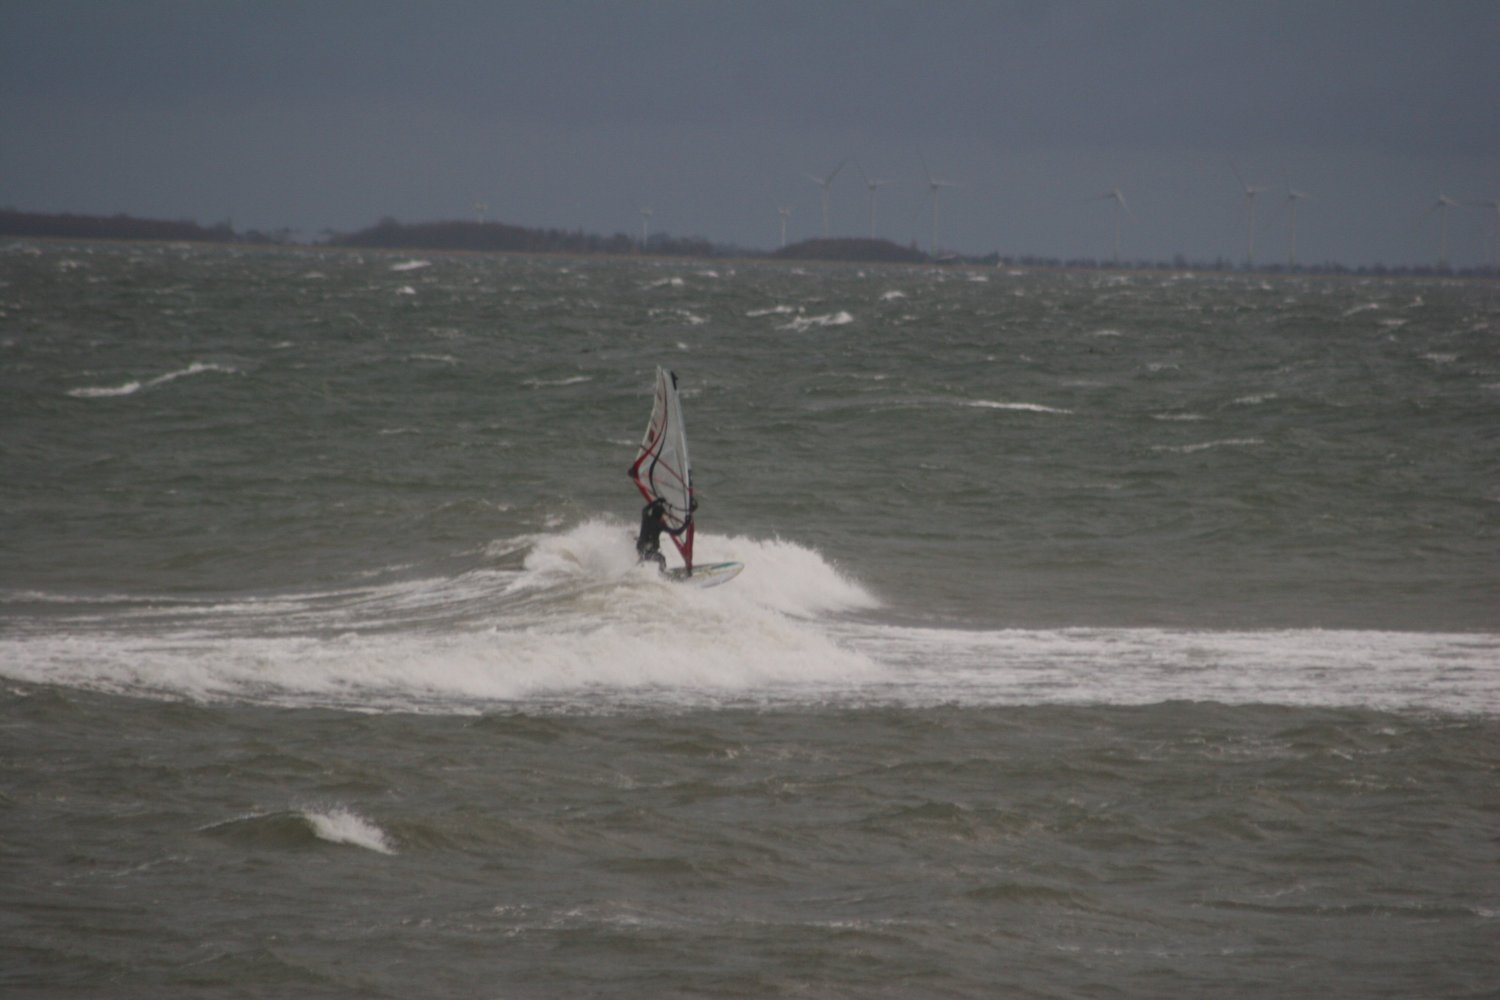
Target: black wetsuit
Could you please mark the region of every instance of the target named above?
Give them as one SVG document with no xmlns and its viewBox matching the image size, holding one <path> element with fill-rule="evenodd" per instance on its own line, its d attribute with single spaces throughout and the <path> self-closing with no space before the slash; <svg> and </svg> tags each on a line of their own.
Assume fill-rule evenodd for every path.
<svg viewBox="0 0 1500 1000">
<path fill-rule="evenodd" d="M 642 511 L 641 525 L 636 544 L 638 555 L 641 561 L 651 559 L 656 561 L 661 571 L 665 572 L 666 568 L 665 558 L 660 551 L 660 536 L 664 532 L 674 536 L 680 535 L 687 525 L 674 529 L 667 525 L 665 508 L 653 502 L 647 504 Z"/>
</svg>

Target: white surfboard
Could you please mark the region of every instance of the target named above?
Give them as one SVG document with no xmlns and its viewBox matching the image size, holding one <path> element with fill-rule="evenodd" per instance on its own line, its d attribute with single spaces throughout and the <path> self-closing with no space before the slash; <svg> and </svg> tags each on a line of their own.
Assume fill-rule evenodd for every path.
<svg viewBox="0 0 1500 1000">
<path fill-rule="evenodd" d="M 745 568 L 743 563 L 731 561 L 694 566 L 690 576 L 683 568 L 670 569 L 666 575 L 675 582 L 702 588 L 714 587 L 727 582 L 739 574 Z"/>
</svg>

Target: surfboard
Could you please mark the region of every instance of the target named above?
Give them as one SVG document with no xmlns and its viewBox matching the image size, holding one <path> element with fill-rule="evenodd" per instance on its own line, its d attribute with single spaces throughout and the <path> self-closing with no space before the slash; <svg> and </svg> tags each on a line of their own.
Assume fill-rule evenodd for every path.
<svg viewBox="0 0 1500 1000">
<path fill-rule="evenodd" d="M 683 562 L 683 567 L 668 571 L 667 575 L 682 582 L 707 587 L 727 582 L 741 571 L 743 564 L 730 562 L 695 566 L 693 556 L 697 502 L 694 496 L 691 466 L 676 373 L 658 366 L 652 412 L 636 458 L 629 470 L 632 480 L 648 502 L 660 500 L 665 504 L 669 534 Z"/>
<path fill-rule="evenodd" d="M 666 576 L 674 582 L 701 588 L 709 588 L 726 583 L 740 573 L 744 568 L 744 563 L 729 561 L 695 566 L 690 576 L 684 567 L 667 570 Z"/>
</svg>

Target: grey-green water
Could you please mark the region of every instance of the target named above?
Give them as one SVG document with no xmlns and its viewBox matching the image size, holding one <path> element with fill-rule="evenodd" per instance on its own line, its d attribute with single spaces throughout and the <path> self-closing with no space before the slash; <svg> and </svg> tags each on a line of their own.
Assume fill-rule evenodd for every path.
<svg viewBox="0 0 1500 1000">
<path fill-rule="evenodd" d="M 351 996 L 1484 996 L 1496 991 L 1500 791 L 1499 486 L 1500 296 L 1485 284 L 1052 274 L 15 244 L 0 252 L 0 845 L 6 887 L 0 984 L 9 995 Z M 674 587 L 633 566 L 634 493 L 626 477 L 659 362 L 679 371 L 700 492 L 699 558 L 745 561 L 742 577 L 711 592 Z"/>
</svg>

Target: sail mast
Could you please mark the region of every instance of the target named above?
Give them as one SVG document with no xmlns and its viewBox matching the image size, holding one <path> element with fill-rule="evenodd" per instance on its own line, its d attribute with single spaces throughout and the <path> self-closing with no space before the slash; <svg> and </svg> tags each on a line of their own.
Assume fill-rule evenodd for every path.
<svg viewBox="0 0 1500 1000">
<path fill-rule="evenodd" d="M 694 505 L 689 455 L 675 373 L 658 367 L 653 409 L 636 459 L 629 472 L 641 493 L 649 501 L 659 499 L 665 501 L 668 526 L 680 532 L 670 536 L 691 573 L 694 526 L 692 515 Z"/>
</svg>

